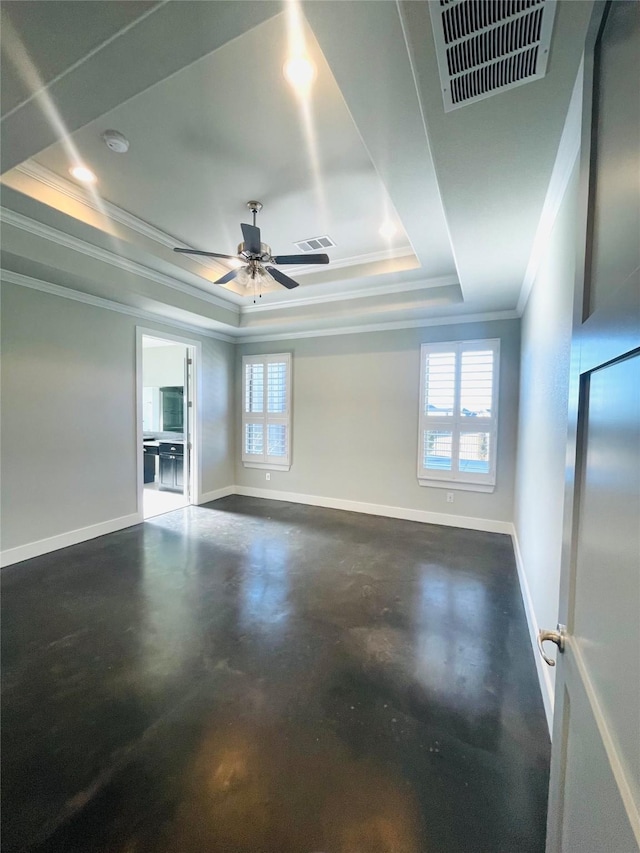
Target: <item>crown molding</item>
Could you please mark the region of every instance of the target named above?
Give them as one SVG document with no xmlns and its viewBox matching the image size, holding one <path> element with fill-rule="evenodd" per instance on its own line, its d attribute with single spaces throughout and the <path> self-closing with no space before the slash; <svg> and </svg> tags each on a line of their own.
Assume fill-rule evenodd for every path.
<svg viewBox="0 0 640 853">
<path fill-rule="evenodd" d="M 260 305 L 239 305 L 168 276 L 142 264 L 128 259 L 6 208 L 2 207 L 0 211 L 0 220 L 33 234 L 63 245 L 73 250 L 209 303 L 238 315 L 293 308 L 311 305 L 408 292 L 424 289 L 458 284 L 458 276 L 452 275 L 406 283 L 400 282 L 367 289 L 347 290 L 334 294 L 307 296 L 289 299 L 285 302 L 264 303 Z M 167 247 L 178 245 L 184 248 L 191 248 L 109 202 L 101 201 L 100 205 L 80 188 L 33 161 L 28 161 L 15 168 L 19 172 L 42 183 L 74 200 L 110 217 L 140 234 Z M 394 250 L 365 254 L 332 264 L 332 270 L 411 255 L 414 251 L 404 248 Z M 200 264 L 209 269 L 206 264 Z"/>
<path fill-rule="evenodd" d="M 523 313 L 533 286 L 545 251 L 547 247 L 579 153 L 581 144 L 583 72 L 583 63 L 581 62 L 570 101 L 555 161 L 527 266 L 521 288 L 517 305 L 518 311 Z"/>
<path fill-rule="evenodd" d="M 457 324 L 519 319 L 519 312 L 512 310 L 498 311 L 420 320 L 393 321 L 347 327 L 327 327 L 315 330 L 257 335 L 224 334 L 216 331 L 195 326 L 154 313 L 38 279 L 8 270 L 0 270 L 0 277 L 3 282 L 36 290 L 63 298 L 131 316 L 155 323 L 159 323 L 195 334 L 233 344 L 245 344 L 375 332 L 379 332 Z"/>
<path fill-rule="evenodd" d="M 417 258 L 411 246 L 405 246 L 357 255 L 343 259 L 337 260 L 331 260 L 331 269 L 339 269 L 396 259 L 398 258 L 409 257 Z M 288 266 L 288 271 L 299 275 L 315 270 L 310 270 L 308 266 L 307 265 Z"/>
<path fill-rule="evenodd" d="M 455 285 L 459 283 L 457 275 L 450 275 L 414 282 L 400 282 L 352 291 L 343 291 L 339 293 L 292 298 L 284 302 L 270 302 L 257 305 L 241 306 L 241 315 L 247 314 L 258 313 L 324 303 L 350 300 L 361 298 L 381 296 L 392 294 L 413 292 L 419 290 Z"/>
<path fill-rule="evenodd" d="M 33 160 L 28 160 L 15 167 L 15 171 L 44 185 L 79 203 L 83 204 L 95 211 L 102 214 L 149 239 L 171 249 L 176 247 L 189 249 L 194 248 L 185 243 L 160 230 L 109 201 L 101 198 L 99 203 L 92 193 L 86 191 L 81 187 L 61 177 L 51 170 Z M 208 270 L 217 274 L 222 270 L 228 270 L 224 265 L 209 263 L 200 256 L 194 256 L 193 261 Z"/>
<path fill-rule="evenodd" d="M 159 323 L 196 334 L 230 343 L 236 342 L 233 337 L 208 329 L 195 326 L 157 314 L 107 299 L 48 282 L 8 270 L 2 269 L 0 273 L 0 279 L 4 282 L 50 294 L 63 298 L 131 316 L 155 323 Z"/>
<path fill-rule="evenodd" d="M 164 286 L 228 311 L 239 316 L 240 312 L 239 306 L 159 272 L 137 262 L 128 259 L 76 237 L 44 224 L 4 207 L 0 207 L 0 221 L 42 238 L 64 246 L 94 259 L 155 282 Z"/>
<path fill-rule="evenodd" d="M 170 249 L 177 247 L 187 249 L 194 248 L 150 224 L 113 203 L 101 198 L 99 201 L 89 192 L 33 160 L 28 160 L 16 167 L 15 171 L 50 188 L 75 202 L 86 206 L 150 240 Z M 397 248 L 363 254 L 331 262 L 331 269 L 339 269 L 391 260 L 404 257 L 416 257 L 410 245 Z M 190 260 L 207 270 L 217 275 L 222 271 L 227 272 L 227 266 L 206 261 L 202 256 L 194 255 Z M 305 264 L 289 267 L 289 272 L 300 275 L 308 274 L 311 270 Z"/>
<path fill-rule="evenodd" d="M 452 315 L 437 318 L 416 320 L 393 321 L 345 327 L 327 327 L 320 329 L 297 332 L 288 332 L 258 335 L 251 335 L 241 334 L 234 341 L 239 344 L 246 344 L 320 337 L 346 335 L 371 332 L 378 332 L 448 325 L 520 319 L 520 314 L 515 310 L 497 311 L 456 316 Z"/>
</svg>

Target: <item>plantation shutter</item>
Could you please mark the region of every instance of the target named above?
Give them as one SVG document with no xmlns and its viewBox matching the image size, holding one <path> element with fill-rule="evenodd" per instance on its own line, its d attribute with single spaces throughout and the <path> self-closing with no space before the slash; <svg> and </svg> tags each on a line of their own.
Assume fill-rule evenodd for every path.
<svg viewBox="0 0 640 853">
<path fill-rule="evenodd" d="M 288 468 L 290 464 L 290 411 L 291 381 L 291 354 L 280 354 L 243 357 L 243 446 L 242 459 L 245 465 L 255 465 L 259 467 Z"/>
<path fill-rule="evenodd" d="M 491 491 L 495 485 L 496 467 L 497 416 L 499 340 L 455 342 L 423 345 L 421 351 L 420 437 L 418 451 L 418 477 L 421 485 L 439 485 L 456 482 L 460 488 L 477 488 Z"/>
</svg>

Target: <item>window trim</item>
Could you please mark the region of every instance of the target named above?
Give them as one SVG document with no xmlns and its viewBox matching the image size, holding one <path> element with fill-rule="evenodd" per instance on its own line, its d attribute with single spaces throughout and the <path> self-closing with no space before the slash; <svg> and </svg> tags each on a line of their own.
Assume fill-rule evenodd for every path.
<svg viewBox="0 0 640 853">
<path fill-rule="evenodd" d="M 291 466 L 291 423 L 292 401 L 292 358 L 291 353 L 270 353 L 242 357 L 242 393 L 241 458 L 244 467 L 278 471 L 289 471 Z M 287 367 L 286 396 L 286 411 L 282 414 L 269 414 L 267 410 L 268 380 L 267 382 L 268 363 L 281 363 L 286 362 Z M 264 384 L 264 400 L 262 413 L 251 413 L 246 411 L 246 368 L 247 364 L 263 364 L 265 373 Z M 286 456 L 271 457 L 267 456 L 267 429 L 269 424 L 276 424 L 285 425 L 287 439 Z M 245 437 L 247 424 L 263 424 L 264 452 L 260 457 L 255 454 L 246 454 L 246 448 Z"/>
<path fill-rule="evenodd" d="M 491 492 L 495 490 L 497 464 L 499 379 L 500 367 L 500 339 L 464 340 L 421 344 L 420 352 L 420 384 L 418 430 L 417 475 L 420 486 L 483 492 Z M 485 474 L 427 469 L 423 468 L 423 435 L 426 428 L 440 428 L 452 432 L 452 464 L 457 464 L 460 436 L 466 432 L 488 432 L 491 448 L 489 472 Z M 493 350 L 492 413 L 491 418 L 473 419 L 464 418 L 460 413 L 462 352 Z M 425 375 L 427 354 L 452 351 L 456 353 L 453 414 L 449 416 L 435 416 L 425 414 Z"/>
</svg>

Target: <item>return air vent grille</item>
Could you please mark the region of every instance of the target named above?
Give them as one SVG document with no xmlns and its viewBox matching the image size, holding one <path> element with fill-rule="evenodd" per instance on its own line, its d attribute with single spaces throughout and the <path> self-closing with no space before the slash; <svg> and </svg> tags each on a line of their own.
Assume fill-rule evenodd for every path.
<svg viewBox="0 0 640 853">
<path fill-rule="evenodd" d="M 317 252 L 322 249 L 332 248 L 336 245 L 332 239 L 326 235 L 321 237 L 310 238 L 294 243 L 298 250 L 304 253 L 311 252 Z"/>
<path fill-rule="evenodd" d="M 439 4 L 429 3 L 446 112 L 545 76 L 555 10 L 555 0 L 440 0 Z"/>
</svg>

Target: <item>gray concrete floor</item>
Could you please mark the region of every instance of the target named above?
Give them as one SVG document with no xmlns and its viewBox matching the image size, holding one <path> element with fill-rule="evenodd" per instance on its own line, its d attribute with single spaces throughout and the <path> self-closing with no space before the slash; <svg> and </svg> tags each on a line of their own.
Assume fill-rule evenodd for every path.
<svg viewBox="0 0 640 853">
<path fill-rule="evenodd" d="M 509 537 L 249 498 L 231 497 L 164 515 L 138 526 L 11 567 L 3 572 L 2 618 L 3 706 L 3 851 L 73 851 L 109 853 L 468 853 L 543 853 L 549 742 Z"/>
</svg>

